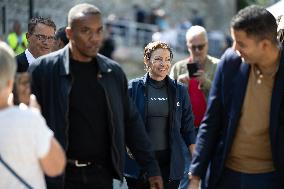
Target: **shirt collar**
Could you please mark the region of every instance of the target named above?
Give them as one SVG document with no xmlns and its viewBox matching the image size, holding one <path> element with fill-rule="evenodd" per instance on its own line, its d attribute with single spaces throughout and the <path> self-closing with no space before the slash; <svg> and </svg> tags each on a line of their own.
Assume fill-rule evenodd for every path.
<svg viewBox="0 0 284 189">
<path fill-rule="evenodd" d="M 33 55 L 32 55 L 28 49 L 26 49 L 25 52 L 25 54 L 27 58 L 27 60 L 30 66 L 35 60 L 36 60 Z"/>
</svg>

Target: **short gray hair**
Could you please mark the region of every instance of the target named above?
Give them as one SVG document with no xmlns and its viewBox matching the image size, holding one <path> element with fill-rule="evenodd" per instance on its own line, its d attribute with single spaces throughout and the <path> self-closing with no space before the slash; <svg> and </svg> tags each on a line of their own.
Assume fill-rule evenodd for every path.
<svg viewBox="0 0 284 189">
<path fill-rule="evenodd" d="M 13 51 L 6 43 L 2 42 L 0 42 L 0 90 L 2 90 L 6 85 L 8 80 L 14 79 L 14 78 L 16 71 L 17 65 L 15 59 L 15 55 Z"/>
<path fill-rule="evenodd" d="M 208 40 L 207 33 L 205 28 L 201 26 L 197 25 L 194 26 L 192 26 L 187 30 L 186 35 L 186 41 L 187 41 L 193 37 L 198 35 L 202 35 L 200 34 L 204 35 L 205 38 L 207 42 Z"/>
</svg>

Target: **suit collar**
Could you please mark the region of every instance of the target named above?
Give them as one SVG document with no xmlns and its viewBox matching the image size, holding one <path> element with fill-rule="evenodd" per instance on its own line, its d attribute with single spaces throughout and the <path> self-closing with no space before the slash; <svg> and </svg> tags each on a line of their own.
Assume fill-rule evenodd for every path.
<svg viewBox="0 0 284 189">
<path fill-rule="evenodd" d="M 228 126 L 228 131 L 227 140 L 230 141 L 229 144 L 230 146 L 234 136 L 239 120 L 245 95 L 249 76 L 250 66 L 249 64 L 242 62 L 240 66 L 240 70 L 237 75 L 234 79 L 232 86 L 234 86 L 234 88 L 232 92 L 232 98 L 231 103 L 232 101 L 231 107 L 229 110 L 230 119 L 230 123 Z"/>
<path fill-rule="evenodd" d="M 60 70 L 60 75 L 69 75 L 70 73 L 70 61 L 69 52 L 70 48 L 69 50 L 69 45 L 67 45 L 62 49 L 60 50 L 63 55 L 64 56 L 60 56 L 61 60 L 62 58 L 61 62 L 63 63 L 63 68 L 61 65 Z"/>
<path fill-rule="evenodd" d="M 34 57 L 28 49 L 26 49 L 24 53 L 25 53 L 26 58 L 29 65 L 33 63 L 36 59 L 35 57 L 34 59 Z"/>
<path fill-rule="evenodd" d="M 240 66 L 240 71 L 234 81 L 234 90 L 233 95 L 232 106 L 231 111 L 232 109 L 231 115 L 239 117 L 239 116 L 246 92 L 246 89 L 248 81 L 250 68 L 250 65 L 246 63 L 242 62 Z"/>
</svg>

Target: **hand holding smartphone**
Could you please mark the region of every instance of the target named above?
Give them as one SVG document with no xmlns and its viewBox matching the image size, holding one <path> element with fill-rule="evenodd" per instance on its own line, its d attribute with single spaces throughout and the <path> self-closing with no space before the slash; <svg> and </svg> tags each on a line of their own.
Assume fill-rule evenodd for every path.
<svg viewBox="0 0 284 189">
<path fill-rule="evenodd" d="M 187 66 L 188 71 L 190 79 L 192 77 L 196 77 L 199 76 L 195 74 L 198 72 L 199 68 L 199 63 L 195 62 L 193 63 L 188 63 Z"/>
</svg>

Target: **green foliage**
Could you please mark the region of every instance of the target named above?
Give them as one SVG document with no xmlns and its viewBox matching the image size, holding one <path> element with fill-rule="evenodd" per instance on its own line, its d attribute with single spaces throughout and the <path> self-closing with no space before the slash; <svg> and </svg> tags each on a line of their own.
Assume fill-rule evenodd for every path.
<svg viewBox="0 0 284 189">
<path fill-rule="evenodd" d="M 269 0 L 237 0 L 237 10 L 239 10 L 247 6 L 254 4 L 260 5 L 265 7 L 269 5 L 271 1 Z"/>
</svg>

